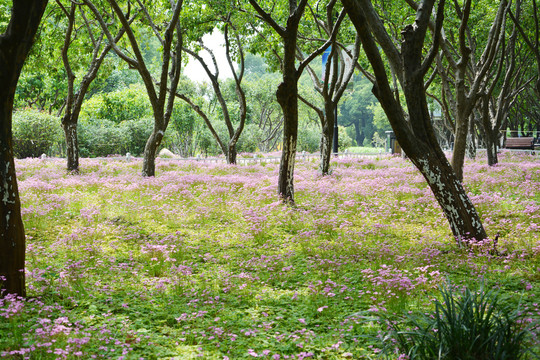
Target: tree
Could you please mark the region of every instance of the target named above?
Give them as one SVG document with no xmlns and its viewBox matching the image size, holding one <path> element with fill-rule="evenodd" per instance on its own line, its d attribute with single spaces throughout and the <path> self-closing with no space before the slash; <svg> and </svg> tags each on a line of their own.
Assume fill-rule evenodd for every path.
<svg viewBox="0 0 540 360">
<path fill-rule="evenodd" d="M 536 137 L 540 136 L 540 103 L 538 100 L 538 96 L 534 85 L 529 84 L 524 91 L 519 94 L 514 105 L 510 110 L 507 127 L 512 130 L 512 136 L 533 136 L 536 128 Z"/>
<path fill-rule="evenodd" d="M 65 36 L 66 28 L 63 14 L 53 2 L 48 6 L 48 10 L 43 18 L 35 38 L 35 43 L 29 53 L 19 79 L 16 92 L 14 105 L 15 109 L 30 108 L 48 112 L 50 114 L 57 113 L 61 108 L 67 94 L 67 83 L 64 69 L 61 65 L 61 44 Z M 85 51 L 81 47 L 81 52 Z"/>
<path fill-rule="evenodd" d="M 278 181 L 278 193 L 284 201 L 294 204 L 294 171 L 298 132 L 298 81 L 304 69 L 315 57 L 319 55 L 330 45 L 329 40 L 296 67 L 298 28 L 307 4 L 307 0 L 288 0 L 288 14 L 285 26 L 280 25 L 273 16 L 262 8 L 256 0 L 248 0 L 259 15 L 260 19 L 267 23 L 278 35 L 283 43 L 283 54 L 281 62 L 282 80 L 276 92 L 276 98 L 282 109 L 284 118 L 283 127 L 283 144 Z"/>
<path fill-rule="evenodd" d="M 506 15 L 509 9 L 509 4 L 507 0 L 499 2 L 496 15 L 482 47 L 482 52 L 480 56 L 474 51 L 477 47 L 477 42 L 471 34 L 470 21 L 472 0 L 466 0 L 461 7 L 458 2 L 454 2 L 454 9 L 459 20 L 457 44 L 453 44 L 450 38 L 442 35 L 441 42 L 441 58 L 437 58 L 437 68 L 442 84 L 443 98 L 440 102 L 446 115 L 446 119 L 451 122 L 454 135 L 454 147 L 451 164 L 461 182 L 463 178 L 463 168 L 467 145 L 467 139 L 470 131 L 473 112 L 482 96 L 493 82 L 498 63 L 503 61 L 503 56 L 497 57 L 503 45 L 505 33 Z M 413 8 L 418 9 L 418 5 L 411 0 L 406 0 Z M 434 23 L 430 28 L 435 31 Z M 451 30 L 443 33 L 452 34 Z"/>
<path fill-rule="evenodd" d="M 373 84 L 366 78 L 362 75 L 357 75 L 354 80 L 354 84 L 351 91 L 344 96 L 340 109 L 341 114 L 340 119 L 341 125 L 348 127 L 352 126 L 354 129 L 354 136 L 357 146 L 363 146 L 371 143 L 374 133 L 377 131 L 384 133 L 385 130 L 390 130 L 390 126 L 382 109 L 373 95 L 371 89 Z M 375 120 L 378 120 L 381 124 L 376 123 Z"/>
<path fill-rule="evenodd" d="M 318 76 L 311 66 L 308 65 L 306 69 L 310 75 L 316 90 L 323 97 L 324 103 L 324 107 L 320 108 L 300 95 L 300 100 L 313 109 L 318 115 L 320 119 L 322 132 L 320 145 L 321 157 L 320 171 L 322 175 L 327 175 L 330 171 L 330 159 L 333 146 L 338 104 L 341 99 L 354 72 L 354 65 L 358 60 L 360 42 L 358 37 L 356 38 L 352 58 L 345 52 L 340 50 L 337 40 L 337 35 L 342 23 L 345 14 L 342 10 L 336 22 L 334 16 L 336 0 L 331 0 L 326 7 L 326 18 L 324 22 L 321 18 L 316 20 L 317 25 L 326 37 L 330 39 L 331 47 L 328 56 L 328 60 L 324 66 L 322 79 Z M 305 59 L 300 50 L 297 57 L 301 60 Z"/>
<path fill-rule="evenodd" d="M 10 21 L 4 33 L 0 35 L 0 99 L 0 197 L 1 201 L 0 214 L 0 283 L 0 289 L 5 289 L 7 293 L 16 293 L 22 296 L 26 295 L 24 270 L 25 266 L 25 234 L 21 215 L 20 202 L 16 177 L 12 145 L 12 115 L 14 98 L 18 80 L 25 60 L 31 47 L 36 33 L 47 4 L 48 0 L 18 0 L 13 2 L 12 12 Z"/>
<path fill-rule="evenodd" d="M 260 135 L 257 147 L 262 152 L 276 151 L 278 142 L 281 140 L 281 134 L 283 123 L 283 117 L 281 109 L 274 96 L 272 91 L 279 82 L 279 74 L 275 73 L 264 73 L 258 74 L 254 74 L 246 76 L 246 91 L 249 119 L 248 125 L 252 125 L 256 126 Z"/>
<path fill-rule="evenodd" d="M 96 77 L 99 69 L 112 47 L 111 43 L 107 43 L 103 44 L 105 35 L 101 30 L 97 36 L 94 33 L 94 27 L 86 16 L 82 6 L 72 2 L 68 8 L 62 4 L 61 0 L 55 0 L 67 18 L 68 24 L 64 39 L 64 43 L 62 49 L 62 59 L 67 77 L 67 96 L 65 100 L 64 113 L 62 117 L 62 126 L 65 135 L 66 145 L 67 171 L 74 173 L 78 173 L 79 169 L 79 150 L 77 132 L 78 120 L 82 105 L 91 84 Z M 73 72 L 69 56 L 69 49 L 78 33 L 73 34 L 75 25 L 77 8 L 79 10 L 81 19 L 82 19 L 92 45 L 92 51 L 89 63 L 85 74 L 78 85 L 78 90 L 76 90 L 75 85 L 76 76 Z M 121 27 L 113 41 L 117 43 L 126 31 Z M 130 23 L 135 19 L 133 17 L 127 21 Z"/>
<path fill-rule="evenodd" d="M 407 155 L 425 178 L 448 221 L 453 234 L 457 241 L 468 240 L 481 240 L 487 237 L 479 216 L 440 147 L 435 136 L 428 108 L 424 79 L 432 64 L 437 52 L 443 20 L 444 0 L 438 3 L 433 43 L 427 54 L 423 56 L 425 38 L 434 6 L 435 0 L 422 0 L 415 15 L 414 24 L 408 25 L 402 30 L 402 42 L 399 50 L 392 40 L 370 0 L 341 0 L 360 37 L 366 55 L 372 67 L 375 78 L 373 92 L 383 107 L 398 141 Z M 383 51 L 393 72 L 402 86 L 407 106 L 407 119 L 404 110 L 394 96 L 379 48 Z"/>
<path fill-rule="evenodd" d="M 501 130 L 507 127 L 510 109 L 515 103 L 520 93 L 524 91 L 533 78 L 529 78 L 528 73 L 534 61 L 531 61 L 529 54 L 517 45 L 517 39 L 518 35 L 516 26 L 515 24 L 508 39 L 503 45 L 500 53 L 497 67 L 493 70 L 492 74 L 489 78 L 491 83 L 482 96 L 481 103 L 481 120 L 479 123 L 482 130 L 487 152 L 488 165 L 494 165 L 498 163 L 497 151 L 502 135 Z M 516 16 L 520 17 L 521 13 L 520 8 L 520 0 L 516 4 Z"/>
<path fill-rule="evenodd" d="M 538 69 L 536 81 L 536 87 L 537 95 L 540 96 L 540 29 L 539 12 L 536 0 L 532 0 L 532 10 L 531 8 L 532 16 L 530 17 L 533 21 L 533 26 L 529 26 L 534 29 L 534 35 L 528 33 L 524 30 L 522 22 L 523 20 L 519 18 L 519 13 L 515 15 L 510 11 L 510 16 L 526 44 L 533 51 L 536 61 L 537 69 Z M 519 8 L 522 2 L 521 0 L 517 0 L 516 8 Z"/>
<path fill-rule="evenodd" d="M 225 49 L 228 65 L 233 75 L 236 98 L 239 109 L 238 120 L 235 125 L 232 120 L 231 112 L 222 91 L 219 79 L 219 68 L 213 51 L 204 45 L 201 39 L 199 43 L 200 47 L 207 51 L 211 58 L 214 70 L 213 72 L 206 60 L 197 53 L 185 47 L 182 49 L 197 60 L 203 68 L 209 79 L 222 112 L 223 120 L 227 128 L 229 140 L 225 142 L 226 139 L 222 139 L 214 128 L 207 114 L 190 98 L 185 94 L 175 94 L 180 98 L 190 105 L 194 111 L 198 113 L 205 122 L 211 133 L 225 155 L 229 164 L 236 164 L 237 151 L 236 145 L 243 130 L 247 115 L 247 109 L 245 92 L 242 86 L 242 82 L 244 75 L 244 53 L 240 38 L 231 20 L 232 14 L 230 13 L 221 20 L 225 23 L 224 30 Z M 233 51 L 230 36 L 231 28 L 236 41 L 235 48 L 238 54 L 239 64 L 236 70 L 232 58 Z"/>
<path fill-rule="evenodd" d="M 155 176 L 155 160 L 158 148 L 162 140 L 170 120 L 173 108 L 175 96 L 166 96 L 170 93 L 175 94 L 180 77 L 182 48 L 182 35 L 179 20 L 184 0 L 170 1 L 170 10 L 163 12 L 172 14 L 170 19 L 158 19 L 166 25 L 157 25 L 156 20 L 151 17 L 149 8 L 141 0 L 137 0 L 138 10 L 143 14 L 144 22 L 155 35 L 162 47 L 162 59 L 159 80 L 155 80 L 140 49 L 139 42 L 130 21 L 131 3 L 128 3 L 126 14 L 115 0 L 107 0 L 126 33 L 134 56 L 129 55 L 119 47 L 116 40 L 112 35 L 100 12 L 91 0 L 84 0 L 84 4 L 88 5 L 98 20 L 108 40 L 116 54 L 132 68 L 138 71 L 142 79 L 148 94 L 154 117 L 154 125 L 153 130 L 145 146 L 142 172 L 142 176 Z M 164 28 L 163 32 L 159 30 Z"/>
</svg>

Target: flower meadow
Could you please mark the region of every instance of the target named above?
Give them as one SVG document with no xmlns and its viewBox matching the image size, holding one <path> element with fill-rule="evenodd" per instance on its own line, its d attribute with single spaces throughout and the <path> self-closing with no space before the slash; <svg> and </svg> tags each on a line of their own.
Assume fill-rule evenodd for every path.
<svg viewBox="0 0 540 360">
<path fill-rule="evenodd" d="M 501 303 L 522 313 L 523 324 L 536 324 L 540 316 L 540 166 L 539 157 L 502 153 L 500 165 L 489 167 L 482 156 L 466 164 L 464 184 L 492 238 L 499 234 L 496 244 L 490 239 L 467 246 L 458 246 L 443 215 L 424 179 L 408 160 L 395 157 L 333 159 L 333 175 L 319 177 L 317 160 L 298 160 L 295 179 L 295 208 L 282 204 L 275 193 L 279 164 L 262 162 L 235 166 L 203 162 L 158 159 L 155 178 L 140 177 L 141 160 L 109 159 L 81 159 L 81 175 L 66 175 L 64 159 L 27 159 L 16 162 L 27 241 L 27 299 L 9 295 L 0 300 L 0 358 L 11 359 L 381 359 L 380 341 L 386 324 L 375 320 L 378 313 L 388 316 L 418 312 L 430 312 L 442 286 L 473 289 L 488 288 L 499 293 Z M 526 345 L 537 354 L 540 344 L 537 332 L 533 332 Z M 394 359 L 407 359 L 396 351 Z"/>
</svg>

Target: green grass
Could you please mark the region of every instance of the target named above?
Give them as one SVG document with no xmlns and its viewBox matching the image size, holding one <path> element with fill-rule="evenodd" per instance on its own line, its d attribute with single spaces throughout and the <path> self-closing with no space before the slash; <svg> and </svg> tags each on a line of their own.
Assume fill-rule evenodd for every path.
<svg viewBox="0 0 540 360">
<path fill-rule="evenodd" d="M 0 354 L 2 358 L 57 359 L 117 358 L 136 359 L 251 359 L 256 354 L 263 359 L 383 359 L 376 335 L 387 330 L 384 321 L 368 320 L 379 314 L 398 317 L 410 312 L 434 312 L 440 286 L 447 281 L 457 287 L 496 289 L 500 295 L 498 302 L 503 307 L 520 307 L 527 322 L 537 323 L 540 310 L 540 203 L 540 163 L 530 157 L 505 157 L 500 165 L 490 169 L 482 159 L 466 164 L 465 184 L 483 219 L 488 235 L 500 234 L 496 253 L 491 242 L 469 248 L 457 248 L 447 223 L 424 180 L 409 162 L 400 158 L 382 157 L 378 160 L 334 159 L 332 176 L 319 177 L 317 161 L 297 162 L 295 183 L 297 207 L 291 208 L 279 203 L 276 194 L 278 164 L 232 166 L 158 159 L 156 178 L 140 178 L 140 161 L 82 160 L 81 176 L 65 175 L 63 160 L 24 160 L 17 163 L 27 240 L 27 280 L 29 299 L 3 299 L 0 306 Z M 534 332 L 525 344 L 538 354 L 539 339 Z M 389 358 L 400 356 L 395 348 Z"/>
</svg>

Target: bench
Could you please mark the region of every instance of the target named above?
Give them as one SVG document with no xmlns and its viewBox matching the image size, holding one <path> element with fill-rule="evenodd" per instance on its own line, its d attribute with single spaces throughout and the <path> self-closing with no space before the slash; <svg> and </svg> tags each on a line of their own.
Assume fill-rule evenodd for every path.
<svg viewBox="0 0 540 360">
<path fill-rule="evenodd" d="M 534 150 L 534 138 L 532 137 L 511 137 L 506 139 L 505 148 L 510 149 L 515 149 Z"/>
</svg>

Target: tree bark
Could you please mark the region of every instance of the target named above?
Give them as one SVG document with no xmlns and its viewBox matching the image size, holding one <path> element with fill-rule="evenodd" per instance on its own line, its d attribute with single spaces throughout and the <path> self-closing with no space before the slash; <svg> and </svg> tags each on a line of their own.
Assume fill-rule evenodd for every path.
<svg viewBox="0 0 540 360">
<path fill-rule="evenodd" d="M 469 131 L 467 141 L 467 149 L 466 156 L 470 159 L 475 159 L 476 157 L 477 147 L 477 143 L 476 128 L 474 119 L 469 120 Z M 471 114 L 472 117 L 475 114 Z"/>
<path fill-rule="evenodd" d="M 492 166 L 498 163 L 497 146 L 497 138 L 493 139 L 491 135 L 486 132 L 485 137 L 486 148 L 488 165 Z"/>
<path fill-rule="evenodd" d="M 303 61 L 297 70 L 296 65 L 297 40 L 299 23 L 302 17 L 307 4 L 307 0 L 301 0 L 298 4 L 296 0 L 289 0 L 289 12 L 286 27 L 282 27 L 274 20 L 270 14 L 265 12 L 259 5 L 256 0 L 249 0 L 250 4 L 254 7 L 264 21 L 268 23 L 278 34 L 283 40 L 282 81 L 279 85 L 276 94 L 277 101 L 281 107 L 284 115 L 283 134 L 283 144 L 278 181 L 278 194 L 287 203 L 294 204 L 294 170 L 297 144 L 298 124 L 298 81 L 303 69 L 312 59 Z"/>
<path fill-rule="evenodd" d="M 324 120 L 321 125 L 322 125 L 322 129 L 320 149 L 321 157 L 320 171 L 322 175 L 327 175 L 330 171 L 330 164 L 332 152 L 334 132 L 335 113 L 335 109 L 333 102 L 325 102 L 325 113 Z"/>
<path fill-rule="evenodd" d="M 227 163 L 232 165 L 236 164 L 237 160 L 237 155 L 236 142 L 232 143 L 230 141 L 227 153 Z"/>
<path fill-rule="evenodd" d="M 365 52 L 372 66 L 376 79 L 373 92 L 380 102 L 390 122 L 398 141 L 407 155 L 425 178 L 448 221 L 453 234 L 458 243 L 467 240 L 484 240 L 487 236 L 478 214 L 448 162 L 436 139 L 427 104 L 425 85 L 423 79 L 435 56 L 438 47 L 439 35 L 442 24 L 444 1 L 439 4 L 434 43 L 427 56 L 422 57 L 426 31 L 435 0 L 423 0 L 418 8 L 414 25 L 409 25 L 402 31 L 403 39 L 400 50 L 387 40 L 389 37 L 381 21 L 369 0 L 341 0 L 361 39 Z M 379 51 L 379 46 L 382 48 L 402 85 L 407 104 L 408 121 L 404 118 L 403 110 L 393 95 L 386 72 L 386 68 Z"/>
<path fill-rule="evenodd" d="M 157 154 L 157 150 L 163 138 L 164 130 L 155 128 L 147 141 L 144 151 L 143 163 L 142 174 L 143 177 L 151 177 L 155 176 L 155 159 Z"/>
<path fill-rule="evenodd" d="M 77 120 L 74 116 L 70 116 L 69 119 L 65 118 L 62 119 L 62 127 L 64 131 L 66 143 L 67 171 L 71 173 L 75 174 L 79 172 L 79 150 L 77 132 Z"/>
<path fill-rule="evenodd" d="M 451 161 L 452 167 L 457 176 L 460 181 L 463 179 L 463 169 L 467 143 L 467 137 L 469 125 L 469 116 L 458 115 L 458 119 L 456 119 L 456 126 L 454 134 L 454 147 Z"/>
<path fill-rule="evenodd" d="M 294 171 L 298 130 L 298 92 L 296 74 L 292 77 L 287 75 L 285 71 L 291 71 L 290 66 L 287 70 L 284 66 L 284 81 L 278 87 L 276 94 L 277 100 L 282 108 L 284 117 L 283 142 L 283 146 L 280 164 L 278 183 L 278 194 L 287 202 L 294 203 Z M 293 61 L 293 66 L 292 71 L 296 72 Z"/>
<path fill-rule="evenodd" d="M 415 154 L 413 162 L 422 173 L 444 213 L 449 223 L 453 234 L 458 243 L 465 241 L 476 241 L 485 239 L 487 236 L 480 219 L 474 206 L 465 192 L 460 180 L 457 178 L 445 157 L 441 157 L 437 152 L 430 149 L 424 155 L 420 154 Z"/>
<path fill-rule="evenodd" d="M 47 4 L 47 0 L 18 0 L 13 2 L 11 19 L 5 33 L 0 36 L 0 90 L 0 279 L 0 296 L 10 293 L 15 293 L 26 297 L 25 280 L 25 235 L 20 208 L 20 204 L 12 145 L 12 116 L 14 96 L 20 74 L 25 60 L 31 47 L 40 22 Z"/>
</svg>

